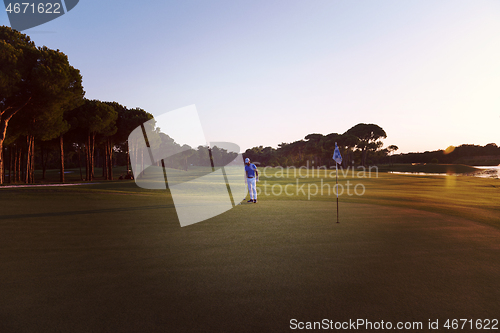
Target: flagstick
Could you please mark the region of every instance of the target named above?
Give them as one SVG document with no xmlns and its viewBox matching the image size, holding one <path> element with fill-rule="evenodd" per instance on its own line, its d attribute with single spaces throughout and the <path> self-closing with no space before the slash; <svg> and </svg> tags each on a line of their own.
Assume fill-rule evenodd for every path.
<svg viewBox="0 0 500 333">
<path fill-rule="evenodd" d="M 339 208 L 338 203 L 339 205 L 338 196 L 338 164 L 339 163 L 335 162 L 336 164 L 336 184 L 337 200 L 337 223 L 339 223 Z"/>
<path fill-rule="evenodd" d="M 336 184 L 337 204 L 337 223 L 339 223 L 339 209 L 338 202 L 339 202 L 338 195 L 339 197 L 338 188 L 338 163 L 339 165 L 342 161 L 342 158 L 340 152 L 338 148 L 337 142 L 335 142 L 335 149 L 333 157 L 334 161 L 335 159 L 336 171 Z"/>
</svg>

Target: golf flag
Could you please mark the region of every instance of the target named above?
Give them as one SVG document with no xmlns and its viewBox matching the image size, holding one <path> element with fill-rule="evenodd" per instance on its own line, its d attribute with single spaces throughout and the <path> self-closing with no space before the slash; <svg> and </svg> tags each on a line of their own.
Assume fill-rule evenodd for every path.
<svg viewBox="0 0 500 333">
<path fill-rule="evenodd" d="M 333 155 L 333 159 L 339 164 L 343 163 L 342 162 L 342 157 L 340 153 L 339 149 L 337 145 L 337 143 L 335 143 L 335 150 Z"/>
</svg>

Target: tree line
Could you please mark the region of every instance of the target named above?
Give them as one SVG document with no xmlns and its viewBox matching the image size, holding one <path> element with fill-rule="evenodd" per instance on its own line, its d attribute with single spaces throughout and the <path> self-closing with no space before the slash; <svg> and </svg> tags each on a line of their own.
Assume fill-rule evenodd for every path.
<svg viewBox="0 0 500 333">
<path fill-rule="evenodd" d="M 500 147 L 494 143 L 490 143 L 484 146 L 469 144 L 465 144 L 455 147 L 451 146 L 446 149 L 422 152 L 394 154 L 399 148 L 395 145 L 390 145 L 384 149 L 380 139 L 387 137 L 385 131 L 376 124 L 357 124 L 342 134 L 332 133 L 327 135 L 317 134 L 307 134 L 304 139 L 289 143 L 280 143 L 277 148 L 259 146 L 246 150 L 243 157 L 247 157 L 263 166 L 306 166 L 308 162 L 310 166 L 334 166 L 335 163 L 332 158 L 336 141 L 343 158 L 342 166 L 361 165 L 388 164 L 399 163 L 403 164 L 416 163 L 433 163 L 479 165 L 500 165 Z"/>
<path fill-rule="evenodd" d="M 244 156 L 264 166 L 304 166 L 309 162 L 311 166 L 333 166 L 335 163 L 332 158 L 336 142 L 343 158 L 342 165 L 346 167 L 353 164 L 362 165 L 373 164 L 381 160 L 399 148 L 394 144 L 382 150 L 383 143 L 380 140 L 387 137 L 386 132 L 379 126 L 375 124 L 367 124 L 361 123 L 354 126 L 342 134 L 336 133 L 331 133 L 326 135 L 314 133 L 306 135 L 304 139 L 289 143 L 283 143 L 279 144 L 277 149 L 270 147 L 254 147 L 245 151 Z"/>
<path fill-rule="evenodd" d="M 494 143 L 490 143 L 484 146 L 469 144 L 465 144 L 455 147 L 450 146 L 446 149 L 442 149 L 434 151 L 428 151 L 420 153 L 408 153 L 391 156 L 392 163 L 428 163 L 457 164 L 480 165 L 498 165 L 500 162 L 500 148 Z"/>
<path fill-rule="evenodd" d="M 130 160 L 137 168 L 146 172 L 145 167 L 145 159 L 150 162 L 150 152 L 154 159 L 155 156 L 162 156 L 162 160 L 153 161 L 155 166 L 182 170 L 186 171 L 198 167 L 219 167 L 224 166 L 230 163 L 236 158 L 238 154 L 217 146 L 210 147 L 206 146 L 200 146 L 193 148 L 186 144 L 181 145 L 168 135 L 160 130 L 162 129 L 156 126 L 155 121 L 149 121 L 142 125 L 144 134 L 147 133 L 147 150 L 144 144 L 142 133 L 138 136 L 133 135 L 128 143 L 130 150 Z"/>
<path fill-rule="evenodd" d="M 96 153 L 103 170 L 103 178 L 113 179 L 112 167 L 116 160 L 115 155 L 119 153 L 124 154 L 128 152 L 127 142 L 128 134 L 136 127 L 154 116 L 140 108 L 129 109 L 116 102 L 104 102 L 84 98 L 85 92 L 82 85 L 82 77 L 79 70 L 70 65 L 68 58 L 62 51 L 36 46 L 29 36 L 5 26 L 0 26 L 0 184 L 4 183 L 7 177 L 10 183 L 17 182 L 34 183 L 35 162 L 41 164 L 44 179 L 47 166 L 53 166 L 56 159 L 60 169 L 60 181 L 64 183 L 65 160 L 70 160 L 71 166 L 75 167 L 76 159 L 80 168 L 81 178 L 90 181 L 95 177 Z M 83 163 L 85 167 L 85 178 L 81 170 Z M 123 162 L 128 163 L 128 158 Z"/>
</svg>

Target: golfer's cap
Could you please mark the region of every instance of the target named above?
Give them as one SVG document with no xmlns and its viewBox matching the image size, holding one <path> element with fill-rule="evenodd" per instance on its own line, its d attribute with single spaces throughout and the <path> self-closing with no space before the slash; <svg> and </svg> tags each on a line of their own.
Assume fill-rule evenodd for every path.
<svg viewBox="0 0 500 333">
<path fill-rule="evenodd" d="M 251 161 L 249 160 L 251 159 L 247 158 L 245 159 L 245 163 L 247 163 Z"/>
</svg>

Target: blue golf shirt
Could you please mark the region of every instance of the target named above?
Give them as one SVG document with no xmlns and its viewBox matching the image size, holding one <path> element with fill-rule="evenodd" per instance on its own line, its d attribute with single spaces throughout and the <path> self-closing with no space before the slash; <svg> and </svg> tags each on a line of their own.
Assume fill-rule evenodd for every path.
<svg viewBox="0 0 500 333">
<path fill-rule="evenodd" d="M 245 170 L 247 173 L 247 177 L 255 177 L 255 170 L 257 170 L 257 168 L 254 164 L 250 163 L 252 164 L 248 165 L 245 164 Z"/>
</svg>

